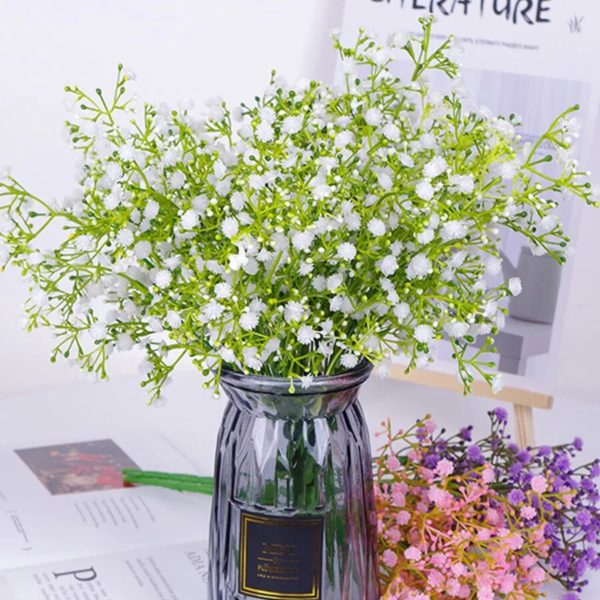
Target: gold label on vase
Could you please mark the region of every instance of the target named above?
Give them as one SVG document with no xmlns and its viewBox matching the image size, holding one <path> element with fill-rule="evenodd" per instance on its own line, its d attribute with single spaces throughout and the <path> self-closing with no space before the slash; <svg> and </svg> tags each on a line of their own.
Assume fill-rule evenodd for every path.
<svg viewBox="0 0 600 600">
<path fill-rule="evenodd" d="M 251 597 L 269 600 L 321 600 L 321 584 L 323 521 L 321 517 L 301 518 L 271 517 L 259 515 L 241 511 L 239 592 Z"/>
</svg>

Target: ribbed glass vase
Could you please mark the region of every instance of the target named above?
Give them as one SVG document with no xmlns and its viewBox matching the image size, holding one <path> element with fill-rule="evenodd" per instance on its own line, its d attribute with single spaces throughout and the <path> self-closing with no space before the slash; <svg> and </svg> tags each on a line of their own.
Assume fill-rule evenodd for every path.
<svg viewBox="0 0 600 600">
<path fill-rule="evenodd" d="M 210 545 L 210 600 L 242 600 L 253 598 L 276 600 L 378 600 L 377 547 L 371 458 L 368 431 L 358 399 L 359 388 L 371 373 L 371 365 L 363 362 L 355 369 L 340 375 L 315 378 L 307 389 L 296 382 L 291 392 L 289 379 L 242 375 L 224 371 L 220 382 L 229 399 L 218 440 Z"/>
</svg>

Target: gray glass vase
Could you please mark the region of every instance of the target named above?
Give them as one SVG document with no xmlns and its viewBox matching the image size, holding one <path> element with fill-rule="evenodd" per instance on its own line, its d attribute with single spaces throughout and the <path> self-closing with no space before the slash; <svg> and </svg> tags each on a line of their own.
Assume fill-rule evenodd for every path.
<svg viewBox="0 0 600 600">
<path fill-rule="evenodd" d="M 378 600 L 377 544 L 371 457 L 368 431 L 358 399 L 359 386 L 369 377 L 372 366 L 362 362 L 355 370 L 334 376 L 318 377 L 305 389 L 296 381 L 290 391 L 290 379 L 252 376 L 226 371 L 222 375 L 221 384 L 229 399 L 218 440 L 210 544 L 209 600 L 243 600 L 254 598 L 277 600 Z"/>
</svg>

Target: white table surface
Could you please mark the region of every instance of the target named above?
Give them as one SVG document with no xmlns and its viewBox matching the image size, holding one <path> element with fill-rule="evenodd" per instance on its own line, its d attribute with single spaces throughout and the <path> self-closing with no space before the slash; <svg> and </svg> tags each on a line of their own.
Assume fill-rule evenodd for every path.
<svg viewBox="0 0 600 600">
<path fill-rule="evenodd" d="M 63 385 L 0 399 L 0 444 L 8 446 L 64 437 L 66 442 L 95 433 L 109 434 L 111 430 L 148 428 L 160 431 L 203 474 L 212 474 L 214 449 L 224 402 L 215 400 L 200 385 L 193 373 L 184 373 L 177 376 L 168 390 L 169 401 L 163 407 L 147 407 L 144 394 L 133 377 L 121 377 L 106 383 L 90 383 Z M 463 397 L 439 390 L 428 389 L 404 383 L 372 379 L 364 388 L 362 398 L 365 411 L 373 432 L 388 415 L 399 428 L 428 413 L 433 414 L 439 424 L 453 431 L 466 424 L 473 424 L 478 432 L 485 432 L 486 412 L 495 404 L 480 399 Z M 554 411 L 535 413 L 539 443 L 556 443 L 569 441 L 578 434 L 588 442 L 583 459 L 600 456 L 600 438 L 597 434 L 597 426 L 600 421 L 600 407 L 577 402 L 572 399 L 558 397 Z M 198 538 L 208 538 L 209 499 L 206 499 L 206 512 L 198 517 Z M 600 596 L 600 575 L 595 577 L 583 596 L 583 600 L 598 600 Z M 559 600 L 563 594 L 554 587 L 548 591 L 548 597 Z"/>
</svg>

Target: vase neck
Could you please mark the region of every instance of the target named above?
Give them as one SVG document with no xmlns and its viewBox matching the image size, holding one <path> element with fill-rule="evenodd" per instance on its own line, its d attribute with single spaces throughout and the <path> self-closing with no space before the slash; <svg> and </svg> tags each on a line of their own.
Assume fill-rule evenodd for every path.
<svg viewBox="0 0 600 600">
<path fill-rule="evenodd" d="M 359 388 L 369 376 L 373 366 L 365 361 L 354 369 L 337 375 L 316 377 L 308 385 L 299 380 L 292 380 L 284 378 L 252 375 L 246 375 L 224 369 L 221 376 L 221 386 L 231 401 L 241 410 L 259 417 L 287 420 L 307 420 L 325 418 L 332 416 L 345 410 L 357 400 Z"/>
</svg>

